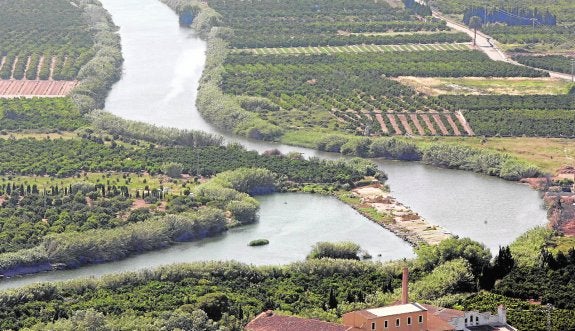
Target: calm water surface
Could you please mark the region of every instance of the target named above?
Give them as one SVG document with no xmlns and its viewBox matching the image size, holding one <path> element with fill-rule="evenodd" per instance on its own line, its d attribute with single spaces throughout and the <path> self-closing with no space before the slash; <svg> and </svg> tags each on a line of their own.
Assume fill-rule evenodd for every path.
<svg viewBox="0 0 575 331">
<path fill-rule="evenodd" d="M 11 279 L 0 282 L 0 289 L 12 288 L 43 281 L 59 281 L 76 278 L 98 276 L 113 273 L 131 271 L 175 263 L 208 260 L 234 260 L 258 265 L 283 264 L 305 259 L 314 244 L 319 241 L 356 241 L 377 260 L 383 261 L 413 256 L 412 248 L 394 235 L 368 220 L 338 200 L 331 197 L 298 193 L 288 193 L 271 195 L 257 198 L 261 204 L 260 221 L 254 224 L 232 229 L 222 235 L 195 242 L 184 243 L 162 250 L 139 255 L 117 262 L 88 266 L 74 270 L 58 271 Z M 255 247 L 248 246 L 249 241 L 262 238 L 269 239 L 270 245 Z"/>
<path fill-rule="evenodd" d="M 410 257 L 413 253 L 409 246 L 384 229 L 368 221 L 352 209 L 333 198 L 300 194 L 279 194 L 258 198 L 261 202 L 260 223 L 231 230 L 220 236 L 196 242 L 181 244 L 165 250 L 147 253 L 118 262 L 1 281 L 0 289 L 21 286 L 40 281 L 55 281 L 149 268 L 172 263 L 205 260 L 235 260 L 256 264 L 282 264 L 303 259 L 316 241 L 352 240 L 358 243 L 376 258 L 383 260 Z M 106 110 L 128 119 L 139 120 L 157 125 L 221 133 L 203 120 L 195 108 L 196 91 L 205 59 L 206 44 L 190 30 L 180 28 L 175 14 L 158 0 L 102 0 L 103 5 L 112 15 L 115 23 L 119 26 L 125 60 L 122 80 L 115 84 L 107 100 Z M 508 244 L 528 229 L 545 223 L 546 216 L 537 193 L 522 185 L 468 172 L 440 169 L 415 163 L 378 161 L 378 166 L 389 174 L 389 182 L 393 195 L 427 219 L 430 223 L 440 225 L 457 235 L 470 237 L 485 244 L 494 252 L 501 245 Z M 308 149 L 255 141 L 224 135 L 227 141 L 240 142 L 248 148 L 262 151 L 277 147 L 281 152 L 298 151 L 306 155 L 332 159 L 341 157 Z M 270 245 L 261 247 L 248 247 L 247 242 L 259 238 L 270 239 Z"/>
</svg>

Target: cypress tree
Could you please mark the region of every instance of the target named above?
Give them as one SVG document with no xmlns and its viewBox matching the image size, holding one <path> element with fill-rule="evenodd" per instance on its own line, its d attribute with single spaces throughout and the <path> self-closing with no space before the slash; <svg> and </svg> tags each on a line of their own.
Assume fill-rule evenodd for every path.
<svg viewBox="0 0 575 331">
<path fill-rule="evenodd" d="M 334 309 L 337 307 L 338 303 L 335 293 L 335 292 L 333 288 L 330 289 L 328 304 L 328 308 L 330 309 Z"/>
</svg>

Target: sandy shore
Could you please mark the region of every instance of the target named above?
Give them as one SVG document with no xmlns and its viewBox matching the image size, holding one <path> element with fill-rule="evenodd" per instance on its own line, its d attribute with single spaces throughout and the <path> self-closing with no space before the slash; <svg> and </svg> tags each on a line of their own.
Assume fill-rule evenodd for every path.
<svg viewBox="0 0 575 331">
<path fill-rule="evenodd" d="M 352 206 L 357 210 L 361 212 L 367 217 L 389 230 L 401 238 L 413 245 L 418 245 L 424 243 L 434 245 L 452 236 L 447 230 L 441 227 L 431 224 L 409 208 L 398 201 L 387 192 L 382 189 L 381 184 L 372 184 L 372 185 L 356 188 L 351 191 L 354 196 L 360 199 L 359 204 Z M 363 211 L 366 207 L 371 208 L 383 217 L 379 218 L 372 217 Z"/>
</svg>

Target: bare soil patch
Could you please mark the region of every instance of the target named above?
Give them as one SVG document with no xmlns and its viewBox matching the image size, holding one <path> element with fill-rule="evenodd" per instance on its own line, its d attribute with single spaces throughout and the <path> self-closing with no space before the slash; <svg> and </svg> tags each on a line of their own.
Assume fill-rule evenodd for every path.
<svg viewBox="0 0 575 331">
<path fill-rule="evenodd" d="M 0 98 L 7 98 L 30 97 L 40 96 L 45 97 L 59 97 L 68 95 L 71 91 L 78 83 L 78 81 L 64 81 L 42 80 L 12 80 L 0 80 Z"/>
<path fill-rule="evenodd" d="M 405 130 L 409 135 L 413 135 L 413 132 L 408 122 L 407 118 L 405 114 L 398 114 L 397 116 L 402 124 Z"/>
<path fill-rule="evenodd" d="M 359 197 L 362 205 L 374 208 L 379 214 L 388 215 L 392 218 L 391 222 L 378 223 L 405 240 L 413 244 L 425 243 L 433 245 L 438 243 L 445 239 L 451 237 L 451 234 L 443 228 L 430 224 L 418 214 L 398 201 L 380 188 L 378 184 L 352 189 L 353 194 Z"/>
</svg>

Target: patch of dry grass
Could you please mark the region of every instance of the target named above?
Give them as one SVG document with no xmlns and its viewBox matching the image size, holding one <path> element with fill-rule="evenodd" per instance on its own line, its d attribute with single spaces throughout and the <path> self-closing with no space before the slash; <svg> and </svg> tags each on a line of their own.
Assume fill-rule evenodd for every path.
<svg viewBox="0 0 575 331">
<path fill-rule="evenodd" d="M 453 78 L 430 78 L 406 76 L 395 79 L 401 83 L 410 86 L 418 91 L 428 95 L 442 95 L 446 94 L 455 95 L 481 95 L 485 94 L 496 95 L 506 94 L 511 95 L 546 94 L 552 95 L 567 94 L 571 85 L 569 82 L 555 78 L 524 78 L 520 77 L 504 78 L 489 78 L 475 77 Z"/>
<path fill-rule="evenodd" d="M 479 148 L 508 153 L 519 158 L 535 165 L 547 172 L 553 173 L 562 166 L 568 164 L 575 165 L 575 139 L 551 138 L 523 137 L 484 138 L 478 137 L 442 137 L 438 138 L 426 137 L 417 137 L 415 141 L 424 142 L 435 140 L 449 142 L 455 142 L 459 144 Z"/>
</svg>

